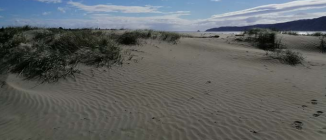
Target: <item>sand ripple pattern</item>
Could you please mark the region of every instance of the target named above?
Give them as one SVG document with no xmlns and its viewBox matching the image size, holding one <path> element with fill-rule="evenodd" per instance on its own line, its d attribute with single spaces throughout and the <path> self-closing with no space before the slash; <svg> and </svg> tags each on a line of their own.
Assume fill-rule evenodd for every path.
<svg viewBox="0 0 326 140">
<path fill-rule="evenodd" d="M 74 79 L 63 80 L 55 84 L 38 85 L 34 82 L 26 82 L 12 74 L 4 78 L 6 83 L 0 90 L 0 140 L 139 140 L 307 140 L 326 140 L 326 115 L 312 116 L 317 111 L 326 111 L 325 83 L 326 79 L 326 73 L 322 71 L 325 67 L 310 69 L 302 66 L 293 67 L 260 59 L 257 55 L 263 55 L 265 52 L 250 52 L 252 48 L 247 48 L 249 53 L 244 49 L 234 49 L 232 45 L 227 46 L 222 41 L 207 39 L 183 39 L 180 45 L 161 44 L 154 48 L 151 44 L 137 48 L 147 53 L 138 53 L 139 57 L 144 58 L 136 63 L 132 62 L 121 67 L 114 67 L 110 69 L 97 69 L 81 66 L 83 72 Z M 303 129 L 299 130 L 292 126 L 293 121 L 303 121 Z M 314 98 L 318 104 L 310 103 Z"/>
</svg>

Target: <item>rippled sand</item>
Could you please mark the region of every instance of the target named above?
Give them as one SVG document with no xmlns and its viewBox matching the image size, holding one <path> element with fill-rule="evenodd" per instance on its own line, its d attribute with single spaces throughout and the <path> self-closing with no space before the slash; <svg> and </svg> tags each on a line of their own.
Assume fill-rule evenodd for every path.
<svg viewBox="0 0 326 140">
<path fill-rule="evenodd" d="M 282 36 L 283 41 L 289 48 L 302 52 L 306 59 L 305 65 L 299 65 L 295 67 L 280 63 L 265 56 L 265 52 L 257 49 L 247 43 L 235 42 L 233 35 L 221 35 L 221 38 L 183 38 L 178 45 L 150 41 L 142 46 L 134 46 L 132 54 L 137 55 L 131 60 L 125 62 L 123 66 L 116 66 L 109 69 L 103 68 L 97 69 L 89 67 L 81 66 L 82 74 L 77 75 L 75 79 L 61 80 L 57 83 L 40 85 L 36 82 L 28 82 L 23 80 L 15 75 L 2 75 L 3 85 L 0 89 L 0 140 L 309 140 L 326 140 L 326 55 L 320 53 L 312 47 L 319 42 L 313 37 L 290 36 L 286 35 Z"/>
</svg>

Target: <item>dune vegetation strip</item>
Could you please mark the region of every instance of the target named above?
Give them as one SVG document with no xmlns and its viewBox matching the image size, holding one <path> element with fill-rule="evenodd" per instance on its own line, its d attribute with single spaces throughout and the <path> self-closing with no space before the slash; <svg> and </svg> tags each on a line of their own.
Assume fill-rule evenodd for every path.
<svg viewBox="0 0 326 140">
<path fill-rule="evenodd" d="M 322 53 L 326 53 L 326 36 L 322 36 L 318 39 L 320 39 L 320 43 L 318 47 Z"/>
<path fill-rule="evenodd" d="M 282 40 L 281 39 L 277 39 L 277 31 L 275 31 L 268 29 L 254 28 L 243 33 L 248 36 L 244 40 L 251 42 L 253 42 L 254 46 L 258 47 L 260 49 L 265 50 L 267 55 L 268 55 L 272 58 L 277 59 L 284 63 L 291 65 L 295 65 L 300 64 L 304 61 L 304 58 L 301 53 L 286 49 L 286 47 L 282 44 Z"/>
<path fill-rule="evenodd" d="M 296 32 L 292 31 L 284 31 L 280 33 L 284 34 L 297 36 L 300 35 Z"/>
<path fill-rule="evenodd" d="M 80 72 L 76 67 L 79 64 L 84 64 L 89 66 L 102 67 L 109 67 L 122 64 L 123 59 L 121 51 L 122 51 L 121 45 L 139 45 L 139 39 L 157 39 L 176 44 L 181 37 L 182 36 L 176 33 L 155 31 L 151 30 L 146 30 L 126 31 L 122 33 L 110 32 L 88 29 L 83 29 L 65 30 L 61 28 L 47 28 L 49 29 L 34 28 L 27 26 L 22 27 L 16 27 L 0 28 L 0 74 L 7 73 L 11 73 L 18 74 L 28 80 L 37 79 L 42 82 L 55 82 L 62 78 L 68 77 Z"/>
</svg>

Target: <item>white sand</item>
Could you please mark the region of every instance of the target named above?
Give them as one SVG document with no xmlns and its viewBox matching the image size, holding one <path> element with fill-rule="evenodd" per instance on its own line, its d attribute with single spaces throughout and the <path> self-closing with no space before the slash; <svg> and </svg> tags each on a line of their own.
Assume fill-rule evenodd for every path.
<svg viewBox="0 0 326 140">
<path fill-rule="evenodd" d="M 283 36 L 283 42 L 290 48 L 302 52 L 306 58 L 304 65 L 290 66 L 264 56 L 265 52 L 257 49 L 246 43 L 232 41 L 233 37 L 222 35 L 220 39 L 200 38 L 183 38 L 177 46 L 165 43 L 150 42 L 144 46 L 132 47 L 140 51 L 131 53 L 137 55 L 132 61 L 126 62 L 122 67 L 118 66 L 111 69 L 97 69 L 80 66 L 83 72 L 74 79 L 61 80 L 55 84 L 47 84 L 39 85 L 35 82 L 23 81 L 15 75 L 2 75 L 1 79 L 6 83 L 0 90 L 0 140 L 326 140 L 326 56 L 312 49 L 303 48 L 315 43 L 315 37 Z M 298 130 L 292 126 L 295 121 L 303 122 L 302 130 Z M 317 117 L 312 116 L 318 111 L 325 112 Z M 313 105 L 310 100 L 317 99 L 317 104 Z"/>
</svg>

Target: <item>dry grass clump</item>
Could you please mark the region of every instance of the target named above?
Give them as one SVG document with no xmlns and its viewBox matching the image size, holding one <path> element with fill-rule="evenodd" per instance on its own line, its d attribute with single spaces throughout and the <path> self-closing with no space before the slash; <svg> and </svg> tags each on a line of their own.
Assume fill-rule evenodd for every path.
<svg viewBox="0 0 326 140">
<path fill-rule="evenodd" d="M 152 36 L 151 31 L 146 31 L 148 32 L 137 30 L 136 31 L 132 31 L 123 33 L 123 34 L 119 36 L 118 35 L 117 42 L 124 45 L 139 45 L 139 39 L 147 39 L 151 37 Z"/>
<path fill-rule="evenodd" d="M 253 37 L 256 38 L 258 34 L 269 32 L 274 32 L 272 30 L 263 28 L 253 28 L 244 32 L 245 35 L 249 35 L 249 37 Z"/>
<path fill-rule="evenodd" d="M 325 53 L 326 51 L 326 43 L 325 39 L 326 37 L 325 36 L 321 36 L 320 39 L 320 45 L 318 47 L 322 53 Z"/>
<path fill-rule="evenodd" d="M 292 31 L 285 31 L 281 33 L 283 34 L 294 35 L 295 36 L 300 35 L 296 32 Z"/>
<path fill-rule="evenodd" d="M 127 31 L 122 34 L 108 34 L 104 32 L 90 29 L 77 29 L 49 28 L 47 29 L 35 28 L 28 26 L 23 27 L 16 27 L 0 28 L 0 73 L 13 73 L 18 74 L 28 79 L 38 79 L 44 82 L 55 82 L 62 78 L 65 78 L 69 76 L 74 76 L 75 73 L 79 72 L 76 66 L 79 64 L 83 64 L 91 66 L 101 67 L 105 66 L 109 67 L 115 64 L 121 64 L 122 62 L 121 49 L 120 44 L 127 45 L 139 45 L 138 39 L 159 39 L 163 41 L 176 43 L 181 37 L 179 34 L 170 32 L 162 32 L 150 30 L 145 30 Z"/>
<path fill-rule="evenodd" d="M 57 34 L 47 30 L 43 32 L 32 34 L 32 39 L 29 39 L 29 35 L 22 32 L 15 34 L 8 41 L 0 43 L 0 60 L 1 58 L 0 69 L 0 73 L 8 72 L 18 74 L 28 79 L 38 79 L 44 82 L 55 82 L 62 78 L 72 76 L 79 71 L 75 67 L 80 63 L 93 66 L 110 66 L 121 62 L 120 48 L 116 43 L 109 38 L 101 35 L 101 34 L 86 30 L 84 31 L 67 31 L 63 33 Z"/>
<path fill-rule="evenodd" d="M 176 44 L 181 37 L 182 37 L 180 34 L 171 32 L 156 31 L 150 30 L 136 30 L 134 31 L 128 31 L 117 37 L 117 42 L 124 45 L 138 45 L 139 43 L 139 39 L 157 39 L 168 42 Z"/>
<path fill-rule="evenodd" d="M 301 53 L 297 52 L 294 52 L 290 50 L 285 50 L 285 48 L 282 44 L 281 40 L 279 39 L 278 41 L 276 32 L 268 29 L 253 29 L 246 32 L 244 33 L 248 34 L 250 39 L 246 39 L 246 40 L 253 41 L 256 46 L 261 49 L 266 51 L 267 53 L 265 54 L 270 54 L 270 53 L 267 52 L 273 52 L 269 55 L 271 57 L 275 59 L 277 59 L 284 63 L 291 65 L 295 65 L 300 64 L 304 61 L 304 58 Z"/>
<path fill-rule="evenodd" d="M 308 34 L 311 36 L 315 36 L 319 37 L 322 36 L 326 36 L 326 34 L 324 34 L 320 32 L 316 32 L 312 34 Z"/>
<path fill-rule="evenodd" d="M 0 44 L 2 44 L 10 40 L 15 35 L 18 33 L 30 30 L 37 29 L 37 28 L 32 27 L 28 26 L 24 26 L 22 27 L 5 27 L 7 28 L 2 27 L 0 30 Z"/>
<path fill-rule="evenodd" d="M 248 36 L 246 40 L 249 41 L 254 42 L 254 45 L 261 49 L 265 50 L 266 51 L 274 51 L 278 49 L 282 49 L 281 41 L 279 40 L 277 40 L 276 32 L 273 31 L 269 29 L 265 29 L 255 28 L 250 30 L 249 30 L 244 33 L 248 35 Z"/>
<path fill-rule="evenodd" d="M 286 51 L 281 50 L 279 51 L 277 51 L 273 52 L 273 56 L 272 54 L 271 57 L 279 60 L 284 63 L 295 66 L 295 65 L 300 64 L 304 61 L 304 58 L 301 53 L 292 51 L 290 50 L 284 50 Z"/>
<path fill-rule="evenodd" d="M 272 32 L 261 32 L 263 33 L 259 33 L 255 39 L 258 48 L 268 51 L 273 51 L 277 49 L 282 49 L 280 48 L 281 46 L 277 41 L 276 37 L 276 33 Z"/>
<path fill-rule="evenodd" d="M 159 39 L 163 40 L 161 41 L 166 41 L 172 43 L 177 44 L 179 40 L 179 39 L 183 36 L 177 33 L 171 32 L 164 32 L 162 31 L 157 33 L 159 33 Z"/>
</svg>

